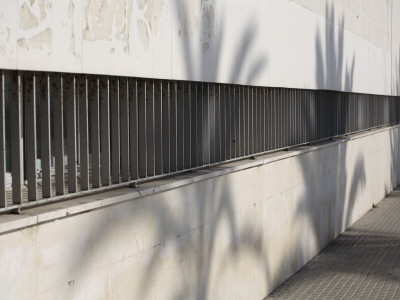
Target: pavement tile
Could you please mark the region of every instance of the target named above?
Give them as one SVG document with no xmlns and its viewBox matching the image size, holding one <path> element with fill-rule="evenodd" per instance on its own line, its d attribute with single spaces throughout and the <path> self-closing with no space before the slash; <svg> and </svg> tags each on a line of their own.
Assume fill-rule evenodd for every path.
<svg viewBox="0 0 400 300">
<path fill-rule="evenodd" d="M 265 299 L 400 299 L 400 189 L 396 189 L 357 222 L 330 244 L 306 265 L 282 284 Z"/>
</svg>

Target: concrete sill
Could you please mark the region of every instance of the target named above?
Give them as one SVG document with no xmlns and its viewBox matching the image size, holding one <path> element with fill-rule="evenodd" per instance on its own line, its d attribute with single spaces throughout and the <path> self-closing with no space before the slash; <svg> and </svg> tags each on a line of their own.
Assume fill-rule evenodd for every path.
<svg viewBox="0 0 400 300">
<path fill-rule="evenodd" d="M 134 201 L 138 198 L 173 189 L 196 182 L 209 179 L 250 168 L 256 167 L 310 152 L 320 150 L 329 147 L 389 130 L 400 126 L 400 125 L 395 125 L 362 132 L 343 137 L 337 137 L 329 141 L 323 141 L 319 143 L 308 146 L 301 146 L 284 151 L 284 150 L 257 156 L 253 159 L 246 159 L 228 163 L 214 167 L 207 168 L 153 181 L 140 184 L 135 188 L 122 188 L 101 193 L 50 204 L 38 207 L 22 210 L 20 215 L 10 214 L 0 215 L 0 234 L 21 229 L 27 227 L 37 225 L 41 223 L 48 222 L 82 213 L 127 201 Z"/>
</svg>

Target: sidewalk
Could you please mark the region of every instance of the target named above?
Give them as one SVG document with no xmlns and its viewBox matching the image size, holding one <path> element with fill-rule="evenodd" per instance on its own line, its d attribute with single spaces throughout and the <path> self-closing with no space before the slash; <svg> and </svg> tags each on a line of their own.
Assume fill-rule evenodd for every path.
<svg viewBox="0 0 400 300">
<path fill-rule="evenodd" d="M 344 233 L 340 236 L 300 270 L 281 285 L 265 299 L 400 299 L 400 189 L 397 189 L 384 199 Z"/>
</svg>

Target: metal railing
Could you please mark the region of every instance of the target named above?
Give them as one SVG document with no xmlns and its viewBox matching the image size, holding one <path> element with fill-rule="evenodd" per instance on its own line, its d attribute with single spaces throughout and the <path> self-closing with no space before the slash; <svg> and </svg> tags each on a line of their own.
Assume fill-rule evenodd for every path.
<svg viewBox="0 0 400 300">
<path fill-rule="evenodd" d="M 219 163 L 380 126 L 400 122 L 400 98 L 396 97 L 326 91 L 244 86 L 227 84 L 159 80 L 95 75 L 0 70 L 1 86 L 0 191 L 0 212 L 103 190 Z"/>
</svg>

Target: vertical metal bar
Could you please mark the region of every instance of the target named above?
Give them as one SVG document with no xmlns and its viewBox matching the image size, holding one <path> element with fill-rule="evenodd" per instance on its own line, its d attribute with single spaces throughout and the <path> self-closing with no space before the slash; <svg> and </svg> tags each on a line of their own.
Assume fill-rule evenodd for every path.
<svg viewBox="0 0 400 300">
<path fill-rule="evenodd" d="M 162 139 L 163 173 L 166 174 L 170 172 L 170 96 L 169 92 L 170 90 L 170 83 L 167 81 L 163 81 L 162 84 Z"/>
<path fill-rule="evenodd" d="M 288 124 L 289 112 L 288 95 L 288 91 L 285 87 L 282 91 L 281 99 L 282 103 L 282 147 L 287 147 L 289 143 L 289 128 Z"/>
<path fill-rule="evenodd" d="M 196 125 L 197 131 L 196 135 L 197 139 L 196 147 L 197 149 L 197 165 L 199 166 L 203 164 L 203 87 L 202 83 L 197 83 L 196 86 L 197 87 L 196 92 L 197 117 L 197 121 Z"/>
<path fill-rule="evenodd" d="M 210 163 L 215 163 L 216 161 L 216 157 L 215 136 L 215 131 L 216 127 L 215 123 L 216 123 L 215 117 L 216 105 L 215 88 L 215 84 L 213 83 L 209 83 L 208 86 L 209 93 L 208 97 L 209 103 L 209 111 L 208 116 L 209 120 L 208 124 L 209 124 L 209 160 Z"/>
<path fill-rule="evenodd" d="M 259 118 L 258 113 L 258 89 L 257 87 L 253 87 L 253 133 L 254 142 L 253 143 L 254 146 L 253 153 L 258 153 L 259 151 L 259 137 L 258 122 Z"/>
<path fill-rule="evenodd" d="M 79 126 L 80 148 L 80 178 L 81 190 L 89 190 L 89 145 L 88 138 L 89 140 L 88 131 L 88 79 L 84 76 L 79 79 Z"/>
<path fill-rule="evenodd" d="M 283 141 L 283 130 L 282 126 L 283 120 L 283 115 L 284 117 L 283 110 L 282 91 L 282 89 L 278 89 L 277 92 L 276 104 L 277 106 L 277 121 L 276 119 L 277 127 L 277 148 L 282 148 L 284 144 Z"/>
<path fill-rule="evenodd" d="M 329 135 L 334 136 L 336 135 L 336 133 L 335 114 L 337 113 L 337 108 L 336 110 L 335 104 L 334 97 L 336 93 L 332 92 L 330 92 L 330 96 L 329 101 L 330 105 L 329 114 L 330 112 L 331 134 Z"/>
<path fill-rule="evenodd" d="M 319 96 L 317 100 L 318 102 L 317 121 L 318 119 L 317 127 L 319 130 L 319 134 L 318 139 L 320 139 L 324 138 L 325 132 L 325 126 L 324 122 L 326 118 L 325 107 L 325 97 L 326 91 L 319 91 Z"/>
<path fill-rule="evenodd" d="M 50 109 L 50 74 L 45 74 L 41 76 L 40 83 L 40 102 L 41 132 L 41 157 L 42 179 L 42 198 L 50 198 L 52 193 L 51 188 L 51 144 Z"/>
<path fill-rule="evenodd" d="M 326 129 L 324 138 L 331 137 L 331 115 L 332 109 L 331 111 L 330 103 L 331 91 L 326 91 L 325 94 L 324 100 L 325 116 L 326 116 L 324 119 L 324 125 Z"/>
<path fill-rule="evenodd" d="M 327 119 L 326 106 L 326 95 L 327 91 L 322 91 L 320 92 L 319 105 L 320 111 L 319 115 L 319 119 L 320 137 L 318 138 L 323 139 L 326 135 L 326 130 L 327 128 L 326 123 Z"/>
<path fill-rule="evenodd" d="M 138 152 L 139 154 L 138 147 L 138 84 L 136 79 L 129 79 L 129 139 L 129 146 L 130 178 L 131 180 L 135 180 L 139 177 L 138 168 Z"/>
<path fill-rule="evenodd" d="M 197 164 L 197 100 L 197 87 L 196 83 L 192 82 L 191 84 L 190 82 L 190 95 L 191 107 L 190 118 L 191 130 L 190 134 L 191 138 L 190 142 L 191 144 L 191 166 L 196 168 Z"/>
<path fill-rule="evenodd" d="M 236 133 L 236 128 L 235 107 L 235 96 L 234 98 L 235 86 L 231 84 L 229 91 L 230 112 L 230 117 L 231 125 L 230 123 L 231 129 L 231 158 L 236 158 L 236 144 L 237 140 Z"/>
<path fill-rule="evenodd" d="M 329 94 L 329 104 L 330 124 L 331 127 L 330 132 L 331 132 L 330 136 L 334 136 L 337 135 L 337 128 L 336 119 L 336 115 L 338 112 L 338 107 L 336 101 L 336 96 L 338 93 L 331 91 Z"/>
<path fill-rule="evenodd" d="M 243 145 L 244 155 L 249 155 L 249 140 L 250 136 L 249 129 L 249 87 L 245 86 L 241 89 L 243 89 L 243 97 L 242 95 L 243 101 Z"/>
<path fill-rule="evenodd" d="M 372 99 L 371 95 L 368 95 L 367 110 L 367 116 L 368 116 L 366 120 L 365 119 L 366 124 L 366 128 L 370 128 L 371 126 L 371 122 L 373 118 L 372 107 Z M 396 122 L 397 124 L 398 116 L 398 103 L 396 98 L 392 99 L 394 100 L 396 112 Z"/>
<path fill-rule="evenodd" d="M 297 121 L 297 111 L 296 94 L 296 90 L 291 88 L 290 93 L 290 122 L 291 134 L 290 145 L 294 145 L 298 144 L 298 135 L 296 123 Z"/>
<path fill-rule="evenodd" d="M 258 142 L 258 149 L 257 149 L 259 153 L 263 151 L 264 145 L 263 126 L 263 108 L 262 101 L 263 103 L 262 92 L 262 88 L 257 88 L 257 118 L 258 122 L 257 122 Z"/>
<path fill-rule="evenodd" d="M 312 111 L 312 128 L 313 134 L 312 141 L 317 140 L 319 136 L 318 119 L 318 112 L 319 107 L 318 106 L 318 102 L 319 92 L 317 91 L 311 91 L 311 97 L 312 103 L 311 101 Z"/>
<path fill-rule="evenodd" d="M 292 88 L 290 97 L 291 99 L 291 108 L 290 106 L 291 112 L 291 128 L 292 132 L 291 145 L 296 145 L 298 144 L 299 136 L 298 128 L 297 124 L 298 120 L 297 105 L 298 105 L 296 97 L 297 93 L 297 90 L 293 89 Z"/>
<path fill-rule="evenodd" d="M 258 135 L 259 135 L 258 128 L 258 90 L 257 86 L 252 88 L 253 92 L 253 140 L 253 153 L 257 153 L 259 152 L 258 148 L 259 144 L 259 140 Z"/>
<path fill-rule="evenodd" d="M 240 129 L 241 119 L 240 112 L 241 112 L 240 108 L 241 102 L 240 91 L 240 87 L 239 85 L 234 87 L 234 93 L 233 95 L 235 103 L 234 109 L 236 110 L 234 111 L 235 117 L 235 147 L 236 157 L 240 157 L 241 153 L 241 146 L 240 148 L 241 141 L 240 137 L 241 133 L 241 127 Z"/>
<path fill-rule="evenodd" d="M 28 201 L 33 201 L 37 200 L 37 184 L 36 161 L 37 154 L 36 139 L 36 86 L 37 82 L 36 77 L 31 71 L 25 74 L 24 82 L 25 98 L 25 112 L 26 116 L 25 127 L 26 136 L 25 136 L 27 148 L 26 155 L 26 174 L 28 182 Z"/>
<path fill-rule="evenodd" d="M 343 109 L 343 103 L 341 95 L 340 94 L 335 97 L 335 102 L 337 107 L 337 111 L 335 119 L 336 119 L 337 135 L 342 134 L 342 129 L 345 122 L 344 118 L 341 116 L 345 114 L 345 113 Z"/>
<path fill-rule="evenodd" d="M 305 90 L 301 90 L 299 94 L 299 111 L 300 121 L 299 119 L 300 124 L 301 140 L 300 138 L 301 143 L 305 143 L 306 141 L 305 134 L 306 126 L 306 122 L 305 107 L 306 99 Z"/>
<path fill-rule="evenodd" d="M 251 129 L 252 135 L 251 133 L 252 142 L 251 144 L 252 154 L 255 154 L 257 151 L 256 147 L 257 145 L 257 130 L 256 126 L 257 120 L 257 114 L 256 110 L 257 104 L 257 98 L 256 89 L 255 87 L 251 87 Z"/>
<path fill-rule="evenodd" d="M 316 121 L 317 135 L 317 139 L 321 139 L 322 135 L 323 126 L 321 126 L 321 120 L 323 116 L 322 104 L 323 100 L 322 99 L 323 95 L 323 91 L 317 91 L 316 104 Z"/>
<path fill-rule="evenodd" d="M 296 125 L 296 106 L 295 95 L 295 91 L 294 89 L 290 89 L 289 92 L 290 93 L 289 98 L 289 109 L 290 113 L 289 117 L 290 127 L 290 140 L 289 142 L 291 146 L 297 144 L 297 136 L 296 128 L 295 123 Z"/>
<path fill-rule="evenodd" d="M 230 115 L 231 108 L 229 94 L 230 85 L 226 85 L 225 87 L 224 85 L 224 93 L 225 113 L 225 159 L 228 160 L 231 158 L 231 113 Z"/>
<path fill-rule="evenodd" d="M 54 136 L 55 158 L 55 171 L 56 191 L 56 195 L 64 195 L 65 191 L 64 172 L 64 123 L 63 119 L 64 113 L 63 114 L 64 104 L 63 106 L 64 98 L 64 79 L 60 74 L 56 74 L 51 77 L 52 87 L 51 94 L 49 94 L 53 97 L 54 109 Z"/>
<path fill-rule="evenodd" d="M 274 149 L 276 149 L 276 116 L 276 89 L 271 89 L 270 97 L 271 99 L 271 109 L 270 113 L 271 121 L 271 150 Z"/>
<path fill-rule="evenodd" d="M 325 134 L 324 138 L 330 137 L 331 135 L 330 128 L 331 130 L 330 117 L 331 113 L 330 106 L 330 91 L 326 91 L 325 94 L 324 101 L 325 119 L 323 120 L 325 128 Z"/>
<path fill-rule="evenodd" d="M 265 92 L 265 88 L 260 88 L 260 107 L 261 119 L 260 123 L 261 135 L 261 152 L 267 151 L 266 150 L 266 103 Z"/>
<path fill-rule="evenodd" d="M 354 94 L 350 94 L 350 110 L 351 114 L 350 124 L 350 128 L 349 132 L 353 132 L 355 127 L 355 107 Z"/>
<path fill-rule="evenodd" d="M 248 87 L 247 90 L 247 120 L 246 124 L 247 128 L 247 145 L 248 153 L 246 154 L 250 155 L 253 154 L 253 149 L 252 144 L 253 146 L 253 142 L 252 133 L 253 135 L 252 126 L 252 96 L 253 98 L 252 91 L 252 87 Z"/>
<path fill-rule="evenodd" d="M 139 175 L 140 178 L 145 178 L 147 175 L 147 122 L 146 91 L 147 91 L 146 86 L 147 82 L 143 80 L 139 80 L 137 84 L 138 94 L 138 137 L 139 135 L 138 142 L 138 153 Z"/>
<path fill-rule="evenodd" d="M 255 111 L 255 130 L 256 138 L 255 136 L 256 142 L 256 152 L 254 153 L 260 153 L 262 148 L 262 141 L 263 143 L 261 132 L 262 134 L 261 122 L 262 124 L 262 119 L 261 98 L 261 88 L 259 87 L 254 87 L 254 91 Z"/>
<path fill-rule="evenodd" d="M 92 188 L 100 188 L 100 112 L 100 105 L 99 100 L 100 96 L 99 91 L 99 86 L 100 82 L 98 77 L 90 77 L 90 83 L 89 81 L 90 88 L 90 92 L 89 96 L 90 100 L 91 127 L 91 142 L 92 164 Z"/>
<path fill-rule="evenodd" d="M 244 95 L 245 91 L 245 87 L 239 85 L 238 90 L 237 96 L 239 99 L 239 117 L 240 137 L 239 135 L 240 143 L 239 147 L 240 149 L 240 156 L 244 156 L 245 154 L 245 140 L 246 136 L 245 127 L 245 99 Z"/>
<path fill-rule="evenodd" d="M 177 169 L 177 83 L 173 81 L 170 85 L 170 171 L 174 173 Z"/>
<path fill-rule="evenodd" d="M 250 155 L 252 150 L 251 147 L 251 140 L 252 142 L 251 135 L 252 134 L 251 129 L 251 87 L 245 86 L 244 89 L 244 102 L 245 100 L 244 109 L 244 113 L 245 117 L 244 121 L 245 137 L 245 153 L 246 155 Z"/>
<path fill-rule="evenodd" d="M 209 100 L 210 102 L 209 95 L 209 84 L 207 83 L 203 83 L 202 86 L 203 86 L 202 91 L 203 91 L 202 95 L 203 111 L 202 117 L 203 115 L 203 123 L 202 121 L 203 129 L 202 131 L 203 135 L 203 163 L 205 164 L 209 164 L 210 162 L 210 116 L 209 118 L 210 111 Z"/>
<path fill-rule="evenodd" d="M 286 96 L 285 91 L 287 91 L 283 88 L 281 89 L 280 90 L 280 99 L 279 103 L 280 111 L 280 137 L 279 135 L 280 141 L 280 148 L 282 148 L 286 146 L 286 139 L 287 135 L 286 128 L 286 111 L 287 107 L 286 102 Z"/>
<path fill-rule="evenodd" d="M 218 84 L 214 84 L 215 110 L 214 118 L 215 122 L 214 140 L 215 144 L 215 161 L 220 163 L 221 159 L 221 146 L 222 142 L 221 125 L 221 111 L 220 90 L 220 85 Z"/>
<path fill-rule="evenodd" d="M 110 186 L 110 114 L 109 110 L 110 104 L 110 81 L 108 77 L 102 77 L 99 82 L 100 108 L 100 126 L 101 148 L 101 180 L 102 186 Z"/>
<path fill-rule="evenodd" d="M 191 165 L 191 109 L 191 95 L 190 88 L 191 90 L 190 83 L 188 82 L 183 82 L 183 120 L 184 124 L 183 133 L 184 137 L 183 141 L 184 155 L 184 168 L 189 169 Z"/>
<path fill-rule="evenodd" d="M 295 145 L 299 144 L 300 138 L 299 140 L 300 134 L 299 130 L 300 126 L 298 126 L 298 105 L 297 96 L 298 90 L 293 89 L 291 95 L 292 104 L 291 109 L 292 113 L 291 124 L 293 137 L 292 138 L 292 144 Z"/>
<path fill-rule="evenodd" d="M 308 118 L 309 111 L 308 110 L 308 102 L 309 100 L 308 95 L 308 91 L 304 90 L 303 89 L 302 104 L 302 112 L 301 110 L 302 119 L 303 141 L 304 143 L 308 141 Z"/>
<path fill-rule="evenodd" d="M 273 89 L 269 89 L 270 107 L 270 111 L 269 115 L 270 119 L 270 135 L 271 139 L 270 144 L 270 150 L 276 149 L 276 98 L 276 90 L 272 88 Z"/>
<path fill-rule="evenodd" d="M 130 176 L 129 171 L 130 167 L 129 152 L 129 112 L 130 114 L 129 107 L 129 89 L 128 78 L 120 78 L 120 85 L 119 89 L 120 97 L 120 144 L 121 166 L 121 181 L 125 182 L 129 181 Z"/>
<path fill-rule="evenodd" d="M 356 108 L 356 102 L 355 95 L 353 94 L 350 95 L 351 99 L 351 132 L 354 132 L 356 128 L 357 113 Z"/>
<path fill-rule="evenodd" d="M 155 163 L 155 175 L 159 175 L 163 173 L 163 150 L 164 146 L 162 142 L 162 136 L 164 133 L 162 126 L 162 121 L 163 117 L 162 113 L 163 109 L 162 104 L 162 85 L 161 81 L 157 80 L 158 81 L 154 81 L 154 127 L 155 125 L 154 132 L 155 136 L 154 137 L 155 145 L 154 149 Z"/>
<path fill-rule="evenodd" d="M 290 90 L 285 88 L 283 91 L 283 99 L 284 115 L 283 124 L 284 132 L 283 130 L 284 138 L 284 147 L 286 147 L 290 145 L 290 138 L 291 134 L 290 129 Z"/>
<path fill-rule="evenodd" d="M 252 88 L 253 92 L 253 138 L 253 154 L 258 153 L 259 140 L 258 135 L 259 134 L 258 129 L 258 90 L 257 86 Z"/>
<path fill-rule="evenodd" d="M 221 146 L 221 156 L 220 160 L 223 161 L 226 159 L 226 138 L 227 140 L 226 131 L 226 114 L 225 93 L 225 84 L 221 84 L 219 87 L 220 110 L 221 122 L 220 121 L 221 126 L 220 130 L 221 134 L 221 140 L 220 138 Z"/>
<path fill-rule="evenodd" d="M 154 115 L 155 117 L 154 110 L 154 81 L 150 80 L 146 80 L 146 109 L 147 117 L 146 115 L 147 135 L 147 176 L 155 176 L 155 128 Z"/>
<path fill-rule="evenodd" d="M 65 84 L 64 88 L 65 100 L 67 112 L 67 146 L 68 168 L 68 192 L 73 193 L 77 192 L 77 166 L 76 168 L 77 161 L 76 126 L 76 80 L 74 75 L 65 75 Z"/>
<path fill-rule="evenodd" d="M 282 88 L 282 99 L 281 97 L 283 113 L 282 118 L 282 140 L 283 144 L 281 145 L 286 148 L 289 144 L 289 138 L 290 134 L 289 129 L 289 112 L 288 93 L 288 89 L 284 88 L 283 90 Z"/>
<path fill-rule="evenodd" d="M 306 106 L 306 111 L 308 112 L 307 121 L 308 125 L 307 130 L 307 137 L 308 137 L 307 141 L 309 142 L 315 139 L 315 134 L 314 109 L 314 97 L 315 91 L 307 91 L 308 93 L 308 102 Z"/>
<path fill-rule="evenodd" d="M 176 92 L 177 100 L 177 169 L 179 170 L 183 170 L 184 166 L 184 95 L 184 91 L 183 93 L 185 83 L 180 81 L 181 82 L 177 82 L 177 88 Z"/>
<path fill-rule="evenodd" d="M 112 184 L 116 184 L 120 183 L 120 121 L 119 86 L 119 77 L 112 77 L 110 81 L 110 110 L 111 116 L 110 120 L 111 124 L 111 170 Z"/>
<path fill-rule="evenodd" d="M 7 206 L 6 189 L 6 161 L 5 157 L 6 153 L 5 134 L 5 117 L 6 119 L 5 110 L 6 95 L 5 88 L 6 90 L 5 79 L 6 81 L 5 71 L 1 71 L 0 86 L 0 94 L 1 98 L 0 99 L 0 137 L 0 208 L 3 208 Z"/>
<path fill-rule="evenodd" d="M 270 131 L 269 124 L 270 120 L 269 113 L 270 108 L 269 89 L 265 87 L 264 89 L 263 87 L 263 93 L 264 117 L 264 151 L 266 151 L 270 150 Z"/>
<path fill-rule="evenodd" d="M 328 133 L 329 137 L 334 136 L 334 124 L 333 115 L 335 111 L 335 109 L 332 104 L 332 102 L 333 92 L 329 91 L 328 94 L 327 102 L 328 102 L 327 108 L 329 124 Z"/>
<path fill-rule="evenodd" d="M 303 111 L 304 103 L 304 90 L 299 90 L 297 94 L 297 104 L 298 102 L 297 111 L 298 116 L 297 120 L 299 136 L 299 143 L 304 143 L 304 122 L 305 124 L 304 115 L 304 109 Z"/>
<path fill-rule="evenodd" d="M 307 96 L 307 92 L 306 90 L 302 90 L 301 97 L 301 116 L 302 134 L 302 141 L 303 143 L 307 142 L 307 128 L 308 116 L 307 103 L 308 99 Z"/>
<path fill-rule="evenodd" d="M 266 103 L 266 135 L 266 140 L 267 144 L 266 146 L 266 150 L 271 150 L 272 148 L 272 96 L 271 89 L 269 88 L 265 88 L 266 97 L 265 95 Z"/>
<path fill-rule="evenodd" d="M 257 89 L 257 121 L 258 143 L 258 151 L 259 153 L 263 151 L 264 139 L 263 132 L 263 104 L 262 106 L 263 101 L 262 94 L 262 89 L 263 88 L 259 87 Z"/>
<path fill-rule="evenodd" d="M 248 127 L 249 137 L 248 141 L 249 155 L 254 154 L 254 140 L 253 133 L 254 135 L 253 126 L 253 88 L 251 87 L 249 87 L 249 92 L 248 101 L 249 105 L 248 115 Z"/>
<path fill-rule="evenodd" d="M 282 147 L 281 129 L 282 115 L 281 95 L 281 89 L 276 89 L 275 92 L 276 118 L 275 116 L 276 130 L 276 149 Z"/>
<path fill-rule="evenodd" d="M 22 113 L 23 89 L 22 75 L 18 72 L 12 72 L 10 80 L 11 108 L 11 143 L 12 185 L 13 204 L 22 204 L 22 191 L 23 169 L 23 150 L 22 127 L 22 121 L 21 117 Z"/>
</svg>

